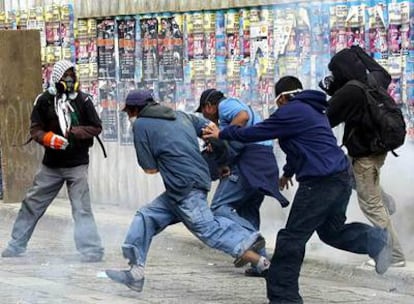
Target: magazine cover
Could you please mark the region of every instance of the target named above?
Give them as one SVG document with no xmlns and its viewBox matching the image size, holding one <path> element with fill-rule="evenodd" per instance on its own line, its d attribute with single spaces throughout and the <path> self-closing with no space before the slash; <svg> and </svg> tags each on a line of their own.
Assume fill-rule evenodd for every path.
<svg viewBox="0 0 414 304">
<path fill-rule="evenodd" d="M 135 76 L 135 32 L 136 22 L 133 17 L 124 17 L 117 20 L 118 47 L 119 65 L 119 81 L 133 81 Z"/>
<path fill-rule="evenodd" d="M 149 17 L 140 19 L 141 34 L 142 44 L 142 75 L 143 81 L 152 81 L 158 79 L 158 52 L 157 48 L 158 26 L 158 19 L 155 17 Z"/>
<path fill-rule="evenodd" d="M 105 19 L 103 20 L 99 20 L 97 24 L 97 51 L 98 73 L 98 79 L 116 79 L 116 70 L 115 47 L 115 19 Z"/>
<path fill-rule="evenodd" d="M 117 90 L 117 82 L 113 79 L 109 79 L 105 80 L 99 80 L 99 95 L 100 99 L 97 107 L 98 113 L 102 121 L 102 140 L 109 142 L 118 142 L 118 113 Z"/>
<path fill-rule="evenodd" d="M 331 56 L 332 56 L 341 50 L 347 47 L 347 39 L 346 20 L 348 16 L 348 8 L 347 4 L 344 0 L 343 2 L 337 2 L 333 3 L 330 7 L 330 44 Z"/>
<path fill-rule="evenodd" d="M 159 81 L 183 80 L 183 75 L 182 69 L 183 63 L 183 34 L 182 25 L 177 21 L 175 16 L 169 16 L 167 17 L 161 17 L 159 23 L 160 25 L 158 35 L 158 45 L 159 67 Z"/>
</svg>

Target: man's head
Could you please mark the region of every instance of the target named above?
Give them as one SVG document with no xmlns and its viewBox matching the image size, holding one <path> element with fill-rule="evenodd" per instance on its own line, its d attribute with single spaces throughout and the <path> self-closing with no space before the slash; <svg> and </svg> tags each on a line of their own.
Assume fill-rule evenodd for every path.
<svg viewBox="0 0 414 304">
<path fill-rule="evenodd" d="M 75 69 L 75 65 L 70 61 L 66 60 L 62 60 L 55 63 L 52 70 L 50 88 L 49 92 L 55 95 L 58 93 L 62 94 L 63 93 L 73 93 L 79 91 L 79 85 L 76 74 Z"/>
<path fill-rule="evenodd" d="M 332 96 L 336 91 L 344 86 L 348 81 L 353 80 L 358 80 L 366 83 L 367 75 L 367 71 L 365 66 L 359 57 L 355 49 L 347 48 L 342 50 L 333 56 L 329 62 L 328 67 L 332 75 L 327 77 L 320 82 L 319 85 L 327 94 Z"/>
<path fill-rule="evenodd" d="M 139 113 L 144 107 L 150 103 L 154 102 L 154 100 L 153 95 L 151 90 L 133 90 L 128 93 L 128 94 L 125 101 L 125 105 L 122 111 L 126 112 L 129 118 L 138 117 Z"/>
<path fill-rule="evenodd" d="M 296 94 L 302 91 L 303 87 L 302 84 L 299 79 L 293 76 L 285 76 L 281 78 L 280 78 L 276 84 L 275 85 L 275 97 L 276 95 L 275 101 L 278 107 L 279 107 L 287 103 L 289 100 L 291 98 Z"/>
<path fill-rule="evenodd" d="M 203 114 L 203 116 L 215 122 L 218 118 L 218 106 L 219 102 L 225 98 L 223 93 L 220 91 L 213 88 L 205 90 L 201 95 L 199 107 L 197 108 L 196 112 L 199 112 Z"/>
</svg>

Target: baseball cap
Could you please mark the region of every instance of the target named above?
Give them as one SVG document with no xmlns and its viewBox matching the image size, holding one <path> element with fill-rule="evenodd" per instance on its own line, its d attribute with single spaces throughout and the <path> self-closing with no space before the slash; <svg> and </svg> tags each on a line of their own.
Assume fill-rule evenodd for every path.
<svg viewBox="0 0 414 304">
<path fill-rule="evenodd" d="M 121 111 L 125 111 L 126 106 L 144 106 L 150 102 L 153 101 L 153 95 L 151 90 L 133 90 L 128 93 L 128 94 L 125 101 L 125 107 Z"/>
<path fill-rule="evenodd" d="M 223 98 L 224 96 L 224 94 L 220 91 L 213 88 L 205 90 L 202 94 L 201 94 L 199 107 L 197 108 L 195 112 L 202 112 L 202 108 L 207 104 L 213 102 L 217 102 Z"/>
</svg>

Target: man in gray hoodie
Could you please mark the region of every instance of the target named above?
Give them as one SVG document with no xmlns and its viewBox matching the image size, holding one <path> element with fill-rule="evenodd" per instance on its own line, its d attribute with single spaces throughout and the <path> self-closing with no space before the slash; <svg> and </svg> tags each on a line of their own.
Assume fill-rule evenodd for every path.
<svg viewBox="0 0 414 304">
<path fill-rule="evenodd" d="M 153 237 L 170 225 L 181 222 L 198 238 L 207 245 L 231 255 L 236 258 L 234 263 L 237 268 L 252 262 L 261 272 L 269 267 L 269 261 L 256 253 L 264 247 L 264 240 L 258 231 L 247 230 L 238 223 L 226 217 L 214 215 L 207 203 L 207 194 L 210 189 L 211 183 L 208 165 L 201 154 L 197 137 L 201 136 L 202 128 L 210 122 L 206 119 L 190 114 L 170 109 L 155 102 L 150 91 L 146 90 L 140 91 L 133 90 L 127 95 L 125 109 L 133 128 L 135 150 L 139 166 L 148 174 L 160 173 L 166 190 L 149 203 L 138 210 L 132 222 L 122 247 L 124 257 L 129 260 L 130 270 L 105 270 L 108 277 L 117 282 L 125 285 L 131 289 L 138 292 L 142 291 L 144 283 L 144 269 L 150 245 Z"/>
</svg>

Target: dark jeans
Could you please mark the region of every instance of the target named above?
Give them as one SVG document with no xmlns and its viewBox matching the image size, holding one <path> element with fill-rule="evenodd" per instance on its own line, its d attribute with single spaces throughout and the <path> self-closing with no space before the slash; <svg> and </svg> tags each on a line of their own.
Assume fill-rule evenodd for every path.
<svg viewBox="0 0 414 304">
<path fill-rule="evenodd" d="M 315 178 L 300 183 L 291 208 L 286 227 L 278 232 L 275 250 L 267 279 L 267 295 L 271 303 L 303 303 L 299 290 L 298 282 L 301 267 L 304 257 L 306 243 L 316 230 L 320 239 L 327 244 L 339 249 L 361 254 L 368 254 L 372 257 L 376 256 L 385 244 L 385 230 L 361 223 L 355 223 L 345 224 L 346 218 L 346 210 L 351 192 L 350 178 L 348 172 L 342 172 L 327 177 Z"/>
</svg>

